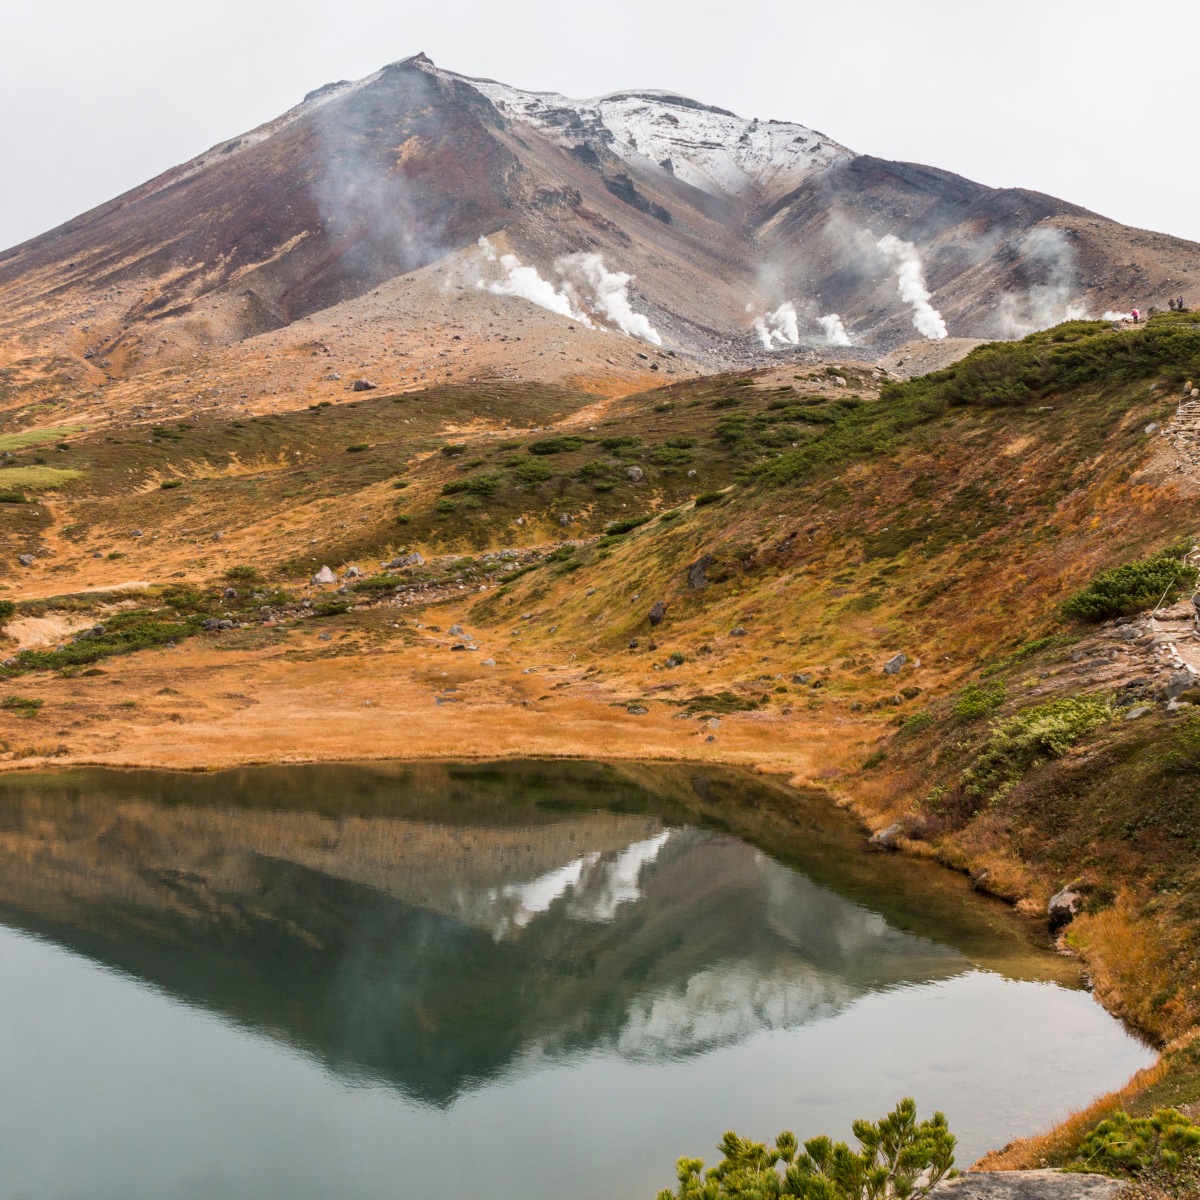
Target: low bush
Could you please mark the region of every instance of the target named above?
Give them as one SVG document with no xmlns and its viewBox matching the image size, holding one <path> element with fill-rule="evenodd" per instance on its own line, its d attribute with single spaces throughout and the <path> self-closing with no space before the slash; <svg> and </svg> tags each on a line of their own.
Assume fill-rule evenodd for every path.
<svg viewBox="0 0 1200 1200">
<path fill-rule="evenodd" d="M 718 503 L 727 498 L 727 493 L 719 490 L 703 492 L 694 499 L 694 506 L 698 508 Z"/>
<path fill-rule="evenodd" d="M 516 482 L 528 486 L 534 486 L 555 477 L 555 471 L 547 464 L 537 459 L 526 459 L 519 460 L 507 467 L 511 476 Z"/>
<path fill-rule="evenodd" d="M 0 701 L 0 708 L 16 713 L 27 718 L 32 718 L 37 716 L 44 704 L 44 700 L 10 695 Z"/>
<path fill-rule="evenodd" d="M 535 441 L 529 444 L 527 448 L 529 453 L 536 455 L 543 456 L 578 450 L 584 446 L 586 439 L 576 435 L 565 435 L 557 437 Z"/>
<path fill-rule="evenodd" d="M 936 1112 L 930 1120 L 917 1122 L 915 1101 L 907 1097 L 889 1114 L 876 1123 L 858 1119 L 852 1126 L 858 1150 L 824 1136 L 809 1139 L 800 1150 L 795 1134 L 782 1132 L 771 1145 L 755 1142 L 728 1131 L 719 1144 L 724 1157 L 720 1163 L 703 1174 L 704 1164 L 700 1159 L 679 1158 L 677 1165 L 678 1191 L 663 1190 L 657 1200 L 774 1200 L 779 1197 L 795 1197 L 804 1200 L 915 1200 L 928 1194 L 953 1169 L 955 1140 L 942 1113 Z"/>
<path fill-rule="evenodd" d="M 28 503 L 28 498 L 23 492 L 15 491 L 0 491 L 0 504 L 21 504 Z"/>
<path fill-rule="evenodd" d="M 183 481 L 179 479 L 169 479 L 161 481 L 160 485 L 160 489 L 165 490 L 172 490 L 182 487 Z"/>
<path fill-rule="evenodd" d="M 469 495 L 486 496 L 493 496 L 505 486 L 505 477 L 498 473 L 484 473 L 447 482 L 442 489 L 443 494 L 448 495 L 464 493 Z"/>
<path fill-rule="evenodd" d="M 649 515 L 626 518 L 612 521 L 605 526 L 605 534 L 609 536 L 621 535 L 632 531 L 644 525 L 653 518 Z"/>
<path fill-rule="evenodd" d="M 1200 1127 L 1176 1109 L 1162 1108 L 1145 1118 L 1133 1118 L 1121 1110 L 1104 1121 L 1084 1139 L 1076 1156 L 1079 1169 L 1101 1172 L 1112 1175 L 1139 1174 L 1149 1169 L 1179 1167 L 1186 1158 L 1200 1157 Z"/>
<path fill-rule="evenodd" d="M 1184 547 L 1172 547 L 1152 557 L 1126 564 L 1099 574 L 1085 587 L 1066 599 L 1060 607 L 1065 616 L 1085 621 L 1100 621 L 1114 617 L 1131 614 L 1173 601 L 1186 589 L 1190 591 L 1196 587 L 1198 570 L 1181 560 Z"/>
<path fill-rule="evenodd" d="M 1112 712 L 1105 700 L 1095 697 L 1057 699 L 1025 710 L 992 726 L 988 741 L 973 765 L 962 777 L 965 793 L 976 798 L 989 797 L 1002 788 L 1018 781 L 1026 772 L 1039 763 L 1060 756 L 1075 743 L 1110 720 Z"/>
<path fill-rule="evenodd" d="M 963 720 L 973 720 L 993 715 L 1003 704 L 1005 697 L 1005 690 L 1002 684 L 995 684 L 986 688 L 972 683 L 963 689 L 956 699 L 952 707 L 953 715 Z"/>
</svg>

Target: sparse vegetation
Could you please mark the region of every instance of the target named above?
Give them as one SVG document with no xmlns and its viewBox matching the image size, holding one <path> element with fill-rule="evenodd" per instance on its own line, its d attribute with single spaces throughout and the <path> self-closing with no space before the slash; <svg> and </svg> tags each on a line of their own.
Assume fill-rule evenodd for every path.
<svg viewBox="0 0 1200 1200">
<path fill-rule="evenodd" d="M 1173 601 L 1185 590 L 1195 589 L 1198 573 L 1196 568 L 1182 561 L 1182 556 L 1190 547 L 1190 542 L 1185 545 L 1172 547 L 1156 555 L 1103 572 L 1084 588 L 1070 596 L 1062 605 L 1064 615 L 1086 621 L 1097 621 L 1134 613 Z"/>
</svg>

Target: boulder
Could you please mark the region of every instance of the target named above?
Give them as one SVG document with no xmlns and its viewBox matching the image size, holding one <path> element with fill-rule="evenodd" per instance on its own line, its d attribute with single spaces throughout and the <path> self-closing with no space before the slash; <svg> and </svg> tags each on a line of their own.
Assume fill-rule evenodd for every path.
<svg viewBox="0 0 1200 1200">
<path fill-rule="evenodd" d="M 1043 1169 L 1024 1171 L 983 1172 L 967 1172 L 951 1180 L 943 1180 L 930 1195 L 947 1200 L 1114 1200 L 1129 1188 L 1128 1182 L 1103 1175 Z"/>
<path fill-rule="evenodd" d="M 355 565 L 350 565 L 345 572 L 345 578 L 355 579 L 363 577 L 363 571 Z"/>
<path fill-rule="evenodd" d="M 715 560 L 711 554 L 706 554 L 689 566 L 687 572 L 687 583 L 690 588 L 699 588 L 707 585 L 707 571 L 713 564 Z"/>
<path fill-rule="evenodd" d="M 651 608 L 648 615 L 648 619 L 651 626 L 656 627 L 661 624 L 667 610 L 666 605 L 660 601 L 654 604 Z"/>
<path fill-rule="evenodd" d="M 638 483 L 642 481 L 644 477 L 644 471 L 639 467 L 635 466 L 631 466 L 627 469 L 626 473 L 631 482 Z"/>
<path fill-rule="evenodd" d="M 493 658 L 488 658 L 482 661 L 482 665 L 488 667 L 493 667 L 497 664 Z"/>
<path fill-rule="evenodd" d="M 354 381 L 351 386 L 351 390 L 355 392 L 363 392 L 376 389 L 378 385 L 364 378 L 361 378 Z"/>
<path fill-rule="evenodd" d="M 885 663 L 882 669 L 884 674 L 890 676 L 897 674 L 908 661 L 906 654 L 902 652 L 894 656 Z"/>
<path fill-rule="evenodd" d="M 94 550 L 92 556 L 95 559 L 102 559 L 104 556 L 103 552 L 99 550 Z"/>
<path fill-rule="evenodd" d="M 893 851 L 898 849 L 899 839 L 904 833 L 903 826 L 899 823 L 893 823 L 884 829 L 877 832 L 868 839 L 868 846 L 878 850 Z"/>
<path fill-rule="evenodd" d="M 730 636 L 735 637 L 743 637 L 747 635 L 747 631 L 744 626 L 739 625 L 733 628 L 730 632 Z"/>
<path fill-rule="evenodd" d="M 386 569 L 391 569 L 421 566 L 425 565 L 425 560 L 420 553 L 415 551 L 409 554 L 396 557 L 385 565 Z"/>
<path fill-rule="evenodd" d="M 648 711 L 645 706 L 638 704 L 632 704 L 627 707 L 627 712 L 631 715 L 645 715 Z"/>
<path fill-rule="evenodd" d="M 1082 895 L 1068 886 L 1053 895 L 1047 905 L 1047 914 L 1052 928 L 1057 929 L 1067 924 L 1077 916 L 1082 907 L 1083 899 Z"/>
<path fill-rule="evenodd" d="M 35 564 L 35 557 L 30 554 L 20 554 L 18 557 L 18 561 L 22 566 L 31 567 Z"/>
<path fill-rule="evenodd" d="M 231 587 L 227 587 L 222 594 L 225 599 L 237 599 L 237 590 Z"/>
<path fill-rule="evenodd" d="M 1182 669 L 1172 673 L 1165 688 L 1167 698 L 1173 700 L 1192 687 L 1195 679 L 1190 670 Z"/>
<path fill-rule="evenodd" d="M 1124 719 L 1128 721 L 1138 719 L 1152 712 L 1152 705 L 1137 705 L 1129 709 L 1125 714 Z"/>
<path fill-rule="evenodd" d="M 337 583 L 337 577 L 330 567 L 326 565 L 320 568 L 312 578 L 310 582 L 314 585 L 327 585 Z"/>
<path fill-rule="evenodd" d="M 1130 624 L 1126 623 L 1117 626 L 1114 632 L 1117 637 L 1123 641 L 1130 642 L 1134 641 L 1139 636 L 1138 629 Z"/>
<path fill-rule="evenodd" d="M 447 631 L 450 636 L 462 636 L 464 633 L 463 627 L 459 624 L 452 624 Z"/>
<path fill-rule="evenodd" d="M 218 629 L 220 623 L 217 618 L 207 618 L 201 622 L 201 628 L 207 631 L 214 631 Z"/>
</svg>

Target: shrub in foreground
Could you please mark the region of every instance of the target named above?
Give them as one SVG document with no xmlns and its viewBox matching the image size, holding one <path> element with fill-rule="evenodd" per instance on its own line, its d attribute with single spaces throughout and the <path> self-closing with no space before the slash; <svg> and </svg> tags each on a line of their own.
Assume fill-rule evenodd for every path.
<svg viewBox="0 0 1200 1200">
<path fill-rule="evenodd" d="M 779 1197 L 797 1197 L 806 1200 L 906 1200 L 927 1195 L 952 1169 L 955 1139 L 940 1111 L 927 1121 L 917 1122 L 915 1101 L 908 1097 L 879 1122 L 856 1121 L 852 1128 L 859 1145 L 858 1151 L 824 1136 L 808 1140 L 800 1150 L 794 1133 L 782 1132 L 772 1145 L 754 1142 L 729 1131 L 719 1144 L 725 1158 L 705 1173 L 701 1160 L 684 1158 L 678 1161 L 679 1191 L 662 1190 L 657 1200 L 774 1200 Z"/>
<path fill-rule="evenodd" d="M 1149 1169 L 1160 1168 L 1175 1169 L 1186 1159 L 1200 1156 L 1200 1127 L 1176 1109 L 1164 1108 L 1145 1118 L 1132 1118 L 1121 1110 L 1104 1121 L 1088 1135 L 1079 1148 L 1077 1165 L 1080 1169 L 1098 1171 L 1110 1174 L 1138 1174 Z"/>
<path fill-rule="evenodd" d="M 1149 558 L 1126 564 L 1098 575 L 1087 586 L 1066 599 L 1060 607 L 1065 616 L 1082 620 L 1099 621 L 1133 613 L 1175 600 L 1185 588 L 1190 592 L 1196 586 L 1198 570 L 1182 561 L 1179 547 L 1173 547 Z"/>
</svg>

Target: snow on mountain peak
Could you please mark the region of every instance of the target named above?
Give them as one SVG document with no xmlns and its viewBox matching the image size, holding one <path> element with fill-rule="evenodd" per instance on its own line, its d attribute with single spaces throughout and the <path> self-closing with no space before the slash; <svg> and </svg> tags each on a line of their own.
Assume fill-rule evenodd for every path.
<svg viewBox="0 0 1200 1200">
<path fill-rule="evenodd" d="M 663 167 L 684 182 L 712 194 L 773 200 L 796 188 L 807 174 L 850 156 L 852 152 L 815 131 L 796 124 L 745 118 L 668 92 L 649 90 L 625 91 L 580 101 L 554 93 L 528 93 L 491 80 L 469 79 L 469 83 L 491 101 L 504 116 L 533 125 L 544 134 L 563 144 L 600 143 L 626 162 Z"/>
</svg>

